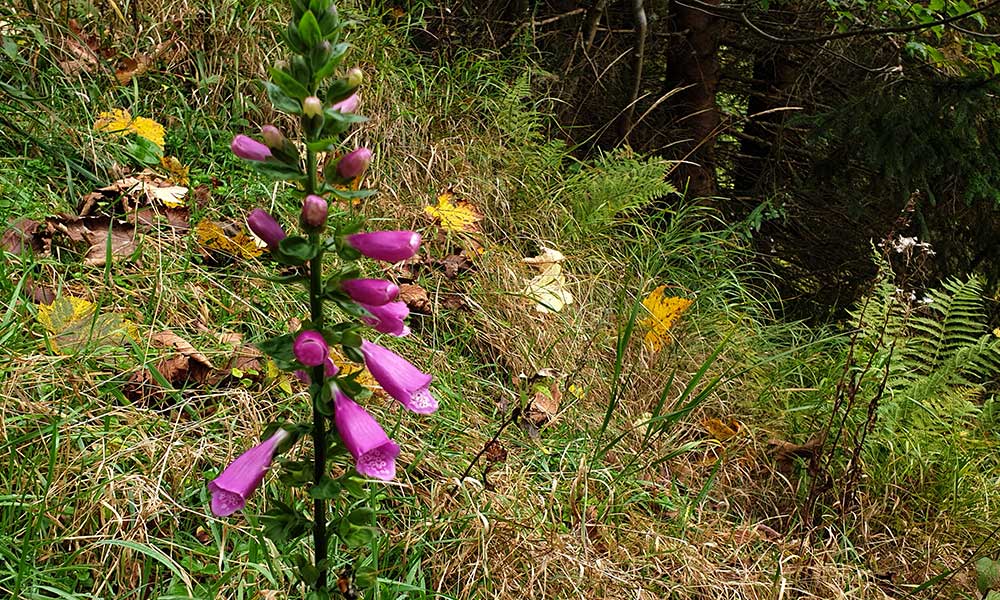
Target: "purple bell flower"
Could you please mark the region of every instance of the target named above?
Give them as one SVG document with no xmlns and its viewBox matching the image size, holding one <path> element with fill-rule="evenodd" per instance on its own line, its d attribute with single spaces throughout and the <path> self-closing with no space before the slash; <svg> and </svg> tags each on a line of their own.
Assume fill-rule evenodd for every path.
<svg viewBox="0 0 1000 600">
<path fill-rule="evenodd" d="M 377 279 L 349 279 L 341 282 L 341 289 L 345 292 L 355 301 L 362 304 L 374 306 L 379 306 L 395 300 L 399 294 L 399 287 L 390 281 Z"/>
<path fill-rule="evenodd" d="M 389 438 L 374 418 L 362 407 L 337 389 L 334 394 L 334 419 L 338 432 L 346 447 L 355 460 L 358 473 L 370 477 L 387 481 L 395 478 L 395 460 L 400 451 L 399 446 Z"/>
<path fill-rule="evenodd" d="M 377 344 L 363 340 L 360 350 L 364 356 L 366 365 L 372 375 L 385 391 L 410 411 L 420 414 L 429 414 L 437 411 L 438 403 L 430 392 L 429 385 L 434 377 L 422 372 L 408 361 L 395 353 Z"/>
<path fill-rule="evenodd" d="M 264 144 L 242 134 L 234 137 L 231 143 L 231 149 L 234 154 L 240 158 L 252 161 L 264 161 L 272 156 L 270 149 Z"/>
<path fill-rule="evenodd" d="M 372 315 L 364 316 L 361 320 L 378 331 L 398 337 L 407 336 L 410 332 L 404 321 L 409 314 L 409 310 L 405 302 L 400 301 L 387 303 L 383 305 L 370 305 L 363 303 L 358 303 Z"/>
<path fill-rule="evenodd" d="M 250 230 L 262 240 L 266 243 L 269 248 L 274 249 L 286 236 L 286 234 L 279 224 L 265 211 L 261 209 L 255 209 L 247 216 L 247 224 Z"/>
<path fill-rule="evenodd" d="M 421 235 L 412 231 L 377 231 L 349 235 L 346 239 L 347 243 L 367 257 L 393 263 L 408 259 L 415 255 L 420 245 Z"/>
<path fill-rule="evenodd" d="M 322 335 L 316 331 L 307 330 L 300 333 L 293 342 L 293 352 L 297 360 L 302 364 L 309 367 L 316 367 L 324 364 L 329 356 L 329 348 Z"/>
<path fill-rule="evenodd" d="M 366 169 L 371 162 L 372 152 L 368 148 L 360 147 L 342 156 L 337 164 L 337 174 L 345 180 L 352 180 L 360 176 Z"/>
<path fill-rule="evenodd" d="M 303 226 L 314 230 L 322 228 L 326 223 L 328 212 L 328 204 L 326 200 L 319 196 L 315 195 L 307 195 L 303 202 L 300 219 Z"/>
<path fill-rule="evenodd" d="M 211 511 L 217 516 L 224 517 L 244 508 L 247 498 L 261 485 L 264 476 L 271 464 L 277 445 L 291 434 L 283 429 L 278 429 L 269 439 L 245 452 L 236 459 L 216 478 L 207 485 L 211 495 Z"/>
<path fill-rule="evenodd" d="M 334 104 L 330 108 L 335 111 L 338 111 L 344 114 L 350 113 L 354 113 L 360 105 L 360 99 L 358 94 L 354 93 L 349 97 Z"/>
</svg>

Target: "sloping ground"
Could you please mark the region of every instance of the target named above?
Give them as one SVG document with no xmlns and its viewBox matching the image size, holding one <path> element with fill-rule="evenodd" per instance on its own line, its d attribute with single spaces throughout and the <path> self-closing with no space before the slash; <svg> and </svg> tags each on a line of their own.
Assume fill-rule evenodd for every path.
<svg viewBox="0 0 1000 600">
<path fill-rule="evenodd" d="M 382 191 L 359 209 L 382 225 L 418 228 L 427 240 L 422 259 L 388 274 L 427 292 L 414 302 L 413 335 L 394 346 L 435 376 L 442 409 L 429 419 L 397 419 L 398 406 L 386 401 L 374 409 L 403 448 L 399 481 L 369 487 L 385 536 L 362 554 L 379 571 L 381 598 L 897 598 L 951 568 L 958 573 L 924 588 L 957 599 L 976 589 L 968 559 L 985 536 L 995 498 L 980 505 L 937 507 L 889 480 L 867 483 L 847 519 L 820 506 L 818 524 L 802 525 L 808 481 L 802 458 L 783 460 L 775 443 L 806 440 L 826 418 L 822 396 L 839 374 L 842 339 L 774 321 L 766 310 L 766 279 L 753 272 L 738 229 L 726 229 L 704 208 L 658 207 L 669 165 L 622 152 L 581 164 L 563 144 L 546 140 L 525 67 L 470 53 L 434 63 L 406 52 L 405 21 L 362 15 L 354 53 L 368 75 L 362 111 L 373 119 L 355 137 L 376 150 L 369 185 Z M 306 416 L 305 389 L 269 375 L 248 346 L 304 317 L 303 299 L 262 279 L 274 272 L 267 260 L 219 254 L 194 232 L 161 226 L 142 232 L 134 251 L 107 267 L 84 267 L 74 254 L 6 256 L 1 284 L 9 301 L 0 328 L 0 444 L 10 458 L 0 475 L 0 591 L 25 598 L 284 598 L 290 584 L 255 516 L 268 508 L 261 493 L 241 516 L 223 521 L 209 516 L 205 482 L 252 441 L 269 421 Z M 228 121 L 233 109 L 262 102 L 256 91 L 243 100 L 227 95 L 260 74 L 261 47 L 275 19 L 270 10 L 222 5 L 202 33 L 233 42 L 229 51 L 191 36 L 185 55 L 167 56 L 165 67 L 136 79 L 141 101 L 90 72 L 72 80 L 58 65 L 33 62 L 53 90 L 89 89 L 94 106 L 56 105 L 57 121 L 98 168 L 109 161 L 90 113 L 128 104 L 167 123 L 167 148 L 191 167 L 192 187 L 204 186 L 188 220 L 239 224 L 247 209 L 264 204 L 286 220 L 295 214 L 288 190 L 258 180 L 227 155 L 229 137 L 268 117 L 250 110 Z M 58 296 L 80 296 L 135 324 L 132 341 L 103 339 L 58 352 L 26 291 L 44 283 Z M 2 176 L 4 189 L 30 189 L 34 202 L 7 207 L 5 216 L 42 216 L 74 208 L 78 195 L 54 168 L 38 172 L 15 160 Z M 667 294 L 694 301 L 660 337 L 662 348 L 654 352 L 645 339 L 651 323 L 641 301 L 662 284 Z M 539 312 L 525 290 L 544 269 L 524 262 L 549 248 L 561 251 L 560 274 L 542 282 L 556 298 L 574 297 L 559 312 Z M 477 231 L 451 231 L 425 211 L 448 189 L 483 213 Z M 194 28 L 193 7 L 162 7 L 144 19 Z M 171 392 L 149 372 L 180 356 L 186 370 Z M 203 354 L 214 375 L 190 352 L 154 342 L 161 331 L 172 331 Z M 46 32 L 53 47 L 61 29 L 20 17 L 17 26 Z M 355 557 L 338 548 L 338 565 Z"/>
</svg>

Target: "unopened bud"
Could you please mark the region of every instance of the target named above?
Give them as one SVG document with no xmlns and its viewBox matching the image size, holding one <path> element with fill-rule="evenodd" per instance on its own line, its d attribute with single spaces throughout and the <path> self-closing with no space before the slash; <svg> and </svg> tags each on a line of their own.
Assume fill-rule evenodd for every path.
<svg viewBox="0 0 1000 600">
<path fill-rule="evenodd" d="M 328 203 L 322 197 L 315 195 L 308 195 L 304 200 L 301 213 L 301 222 L 304 227 L 315 230 L 322 228 L 325 225 L 328 213 Z"/>
<path fill-rule="evenodd" d="M 323 113 L 323 103 L 317 96 L 309 96 L 303 100 L 302 104 L 303 108 L 303 112 L 306 116 L 317 117 Z"/>
<path fill-rule="evenodd" d="M 349 87 L 354 88 L 360 86 L 363 81 L 363 71 L 359 68 L 355 67 L 348 70 L 346 78 Z"/>
<path fill-rule="evenodd" d="M 272 150 L 281 148 L 286 138 L 285 137 L 278 128 L 272 125 L 264 125 L 261 130 L 262 136 L 266 145 Z"/>
</svg>

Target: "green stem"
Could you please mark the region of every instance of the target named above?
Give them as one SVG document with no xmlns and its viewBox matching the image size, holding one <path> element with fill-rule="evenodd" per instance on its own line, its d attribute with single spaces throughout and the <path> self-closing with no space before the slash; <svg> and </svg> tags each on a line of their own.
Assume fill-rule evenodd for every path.
<svg viewBox="0 0 1000 600">
<path fill-rule="evenodd" d="M 322 399 L 325 382 L 325 364 L 313 368 L 312 380 L 316 385 L 312 386 L 314 461 L 314 484 L 319 485 L 326 474 L 327 452 L 327 441 L 326 418 L 319 409 Z M 325 590 L 327 583 L 327 570 L 325 562 L 328 556 L 327 511 L 327 500 L 316 498 L 314 502 L 313 534 L 314 546 L 314 563 L 318 570 L 318 576 L 314 585 L 315 590 Z M 309 290 L 312 328 L 319 331 L 323 325 L 322 269 L 323 251 L 319 250 L 316 256 L 309 262 L 310 284 Z M 314 193 L 316 188 L 316 152 L 307 149 L 307 176 L 305 186 L 307 195 Z M 315 247 L 320 245 L 319 233 L 311 233 L 310 240 Z"/>
</svg>

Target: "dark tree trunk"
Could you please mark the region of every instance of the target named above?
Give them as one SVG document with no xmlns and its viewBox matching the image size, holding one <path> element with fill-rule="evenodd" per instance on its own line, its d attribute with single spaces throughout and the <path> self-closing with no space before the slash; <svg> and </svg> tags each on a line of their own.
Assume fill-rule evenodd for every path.
<svg viewBox="0 0 1000 600">
<path fill-rule="evenodd" d="M 716 103 L 716 94 L 719 85 L 720 69 L 718 51 L 722 24 L 719 19 L 699 9 L 672 3 L 671 12 L 672 30 L 684 34 L 672 40 L 668 54 L 667 89 L 687 87 L 667 101 L 664 106 L 670 111 L 671 121 L 685 140 L 672 148 L 672 154 L 686 162 L 678 166 L 674 174 L 681 189 L 686 189 L 688 197 L 711 197 L 717 194 L 715 150 L 715 137 L 719 134 L 720 116 Z M 719 0 L 708 0 L 707 4 L 719 5 Z"/>
<path fill-rule="evenodd" d="M 744 128 L 734 175 L 734 191 L 736 196 L 742 198 L 754 198 L 761 190 L 761 177 L 765 175 L 765 168 L 768 161 L 780 153 L 781 135 L 781 124 L 788 113 L 782 111 L 768 112 L 787 106 L 788 87 L 793 82 L 796 71 L 787 56 L 788 47 L 778 47 L 771 49 L 763 49 L 754 58 L 747 110 L 748 120 Z"/>
</svg>

